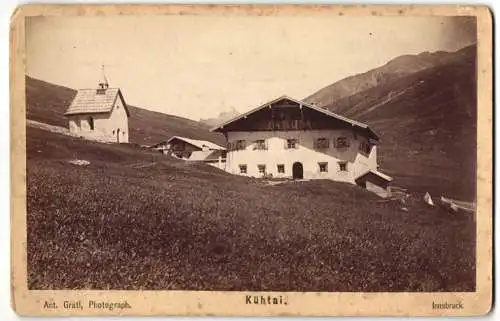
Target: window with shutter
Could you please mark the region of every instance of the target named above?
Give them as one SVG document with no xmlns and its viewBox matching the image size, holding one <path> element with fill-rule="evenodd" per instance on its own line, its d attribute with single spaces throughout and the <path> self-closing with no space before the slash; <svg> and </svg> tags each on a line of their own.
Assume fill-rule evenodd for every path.
<svg viewBox="0 0 500 321">
<path fill-rule="evenodd" d="M 326 162 L 319 162 L 318 164 L 319 168 L 319 172 L 328 172 L 328 163 Z"/>
<path fill-rule="evenodd" d="M 285 147 L 287 149 L 296 149 L 298 144 L 297 143 L 297 139 L 287 139 Z"/>
<path fill-rule="evenodd" d="M 265 140 L 256 140 L 254 143 L 253 151 L 254 150 L 267 150 L 267 146 L 266 145 Z"/>
<path fill-rule="evenodd" d="M 244 140 L 237 140 L 236 143 L 235 150 L 242 150 L 246 149 L 246 141 Z"/>
<path fill-rule="evenodd" d="M 314 143 L 314 147 L 317 149 L 324 149 L 329 148 L 329 139 L 325 138 L 317 138 Z"/>
<path fill-rule="evenodd" d="M 350 146 L 349 142 L 347 137 L 338 137 L 337 139 L 336 137 L 335 146 L 337 148 L 345 148 Z"/>
</svg>

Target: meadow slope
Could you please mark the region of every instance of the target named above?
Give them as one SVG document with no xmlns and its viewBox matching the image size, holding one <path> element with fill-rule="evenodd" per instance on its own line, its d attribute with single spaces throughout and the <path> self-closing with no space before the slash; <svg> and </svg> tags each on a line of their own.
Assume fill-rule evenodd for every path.
<svg viewBox="0 0 500 321">
<path fill-rule="evenodd" d="M 329 181 L 317 181 L 275 186 L 269 186 L 256 179 L 234 176 L 202 164 L 194 165 L 126 145 L 109 145 L 72 138 L 27 127 L 28 285 L 30 289 L 113 289 L 309 291 L 475 291 L 475 224 L 470 218 L 451 215 L 439 208 L 427 207 L 421 200 L 410 201 L 407 213 L 391 203 L 381 203 L 375 195 L 355 186 Z M 67 163 L 72 159 L 85 159 L 92 163 L 87 166 L 77 166 Z"/>
</svg>

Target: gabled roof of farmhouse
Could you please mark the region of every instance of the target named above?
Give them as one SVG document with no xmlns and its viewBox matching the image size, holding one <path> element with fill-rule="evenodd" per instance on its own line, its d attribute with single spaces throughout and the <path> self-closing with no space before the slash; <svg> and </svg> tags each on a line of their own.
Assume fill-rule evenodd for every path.
<svg viewBox="0 0 500 321">
<path fill-rule="evenodd" d="M 214 143 L 208 141 L 202 140 L 197 140 L 179 136 L 173 136 L 166 142 L 169 143 L 175 139 L 181 140 L 185 142 L 201 149 L 205 148 L 206 147 L 212 150 L 225 150 L 225 148 Z"/>
<path fill-rule="evenodd" d="M 363 130 L 367 131 L 371 137 L 378 140 L 379 138 L 377 134 L 367 125 L 365 124 L 348 118 L 334 113 L 328 110 L 290 97 L 286 95 L 284 95 L 271 101 L 265 103 L 243 114 L 239 115 L 212 128 L 210 131 L 224 131 L 224 127 L 259 111 L 267 107 L 271 107 L 272 105 L 277 103 L 283 100 L 287 100 L 295 103 L 302 107 L 305 107 L 323 114 L 328 117 L 341 121 Z"/>
<path fill-rule="evenodd" d="M 111 112 L 114 105 L 117 99 L 121 99 L 128 117 L 130 117 L 130 114 L 122 94 L 119 88 L 98 88 L 96 89 L 80 89 L 65 113 L 65 115 L 86 114 L 107 113 Z"/>
<path fill-rule="evenodd" d="M 392 177 L 391 177 L 380 172 L 376 170 L 368 170 L 368 171 L 359 176 L 355 179 L 356 181 L 360 180 L 364 180 L 370 175 L 374 175 L 379 177 L 388 182 L 390 182 L 393 180 Z"/>
</svg>

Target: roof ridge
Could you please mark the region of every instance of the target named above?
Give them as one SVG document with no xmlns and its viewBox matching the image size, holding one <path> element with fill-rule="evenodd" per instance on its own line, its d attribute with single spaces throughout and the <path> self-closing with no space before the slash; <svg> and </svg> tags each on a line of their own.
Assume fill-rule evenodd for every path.
<svg viewBox="0 0 500 321">
<path fill-rule="evenodd" d="M 310 104 L 304 101 L 293 98 L 287 95 L 282 95 L 282 96 L 267 102 L 245 113 L 241 114 L 226 121 L 210 129 L 210 131 L 215 131 L 231 123 L 241 119 L 264 108 L 268 105 L 271 105 L 281 100 L 286 99 L 290 100 L 302 106 L 304 106 L 322 113 L 326 115 L 351 124 L 368 130 L 378 139 L 378 135 L 366 124 L 357 121 L 334 113 L 329 110 Z"/>
<path fill-rule="evenodd" d="M 78 89 L 77 93 L 64 114 L 64 115 L 87 114 L 110 113 L 112 110 L 117 98 L 121 93 L 120 88 L 107 88 L 102 94 L 98 94 L 99 88 L 87 88 L 85 89 Z M 129 117 L 129 112 L 124 101 L 124 107 L 127 113 Z"/>
<path fill-rule="evenodd" d="M 376 169 L 368 169 L 368 170 L 361 174 L 356 178 L 356 180 L 368 174 L 369 173 L 371 173 L 380 177 L 388 181 L 392 181 L 393 179 L 392 177 L 388 175 L 383 173 L 380 171 Z"/>
<path fill-rule="evenodd" d="M 213 147 L 215 146 L 220 149 L 225 149 L 225 148 L 215 143 L 208 140 L 196 139 L 187 137 L 179 136 L 176 135 L 171 137 L 167 140 L 167 143 L 176 138 L 182 140 L 186 141 L 185 142 L 194 145 L 191 143 L 196 143 L 204 145 L 208 145 L 203 143 L 207 143 Z"/>
</svg>

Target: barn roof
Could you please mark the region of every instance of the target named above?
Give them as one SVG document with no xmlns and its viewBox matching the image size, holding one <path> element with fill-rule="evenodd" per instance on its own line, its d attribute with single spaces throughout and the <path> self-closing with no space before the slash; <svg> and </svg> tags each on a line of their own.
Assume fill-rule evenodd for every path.
<svg viewBox="0 0 500 321">
<path fill-rule="evenodd" d="M 341 121 L 368 131 L 373 137 L 378 140 L 378 136 L 369 126 L 365 124 L 348 118 L 334 113 L 328 110 L 290 97 L 284 94 L 283 96 L 265 103 L 260 106 L 249 111 L 243 114 L 237 116 L 209 130 L 212 131 L 222 131 L 225 126 L 243 118 L 260 110 L 278 102 L 284 100 L 288 100 L 298 104 L 302 106 L 319 112 L 327 116 Z"/>
<path fill-rule="evenodd" d="M 377 176 L 388 182 L 390 182 L 393 180 L 392 177 L 391 177 L 380 172 L 376 170 L 368 170 L 368 171 L 359 176 L 355 179 L 356 181 L 360 180 L 364 180 L 368 178 L 368 176 L 373 175 Z"/>
<path fill-rule="evenodd" d="M 220 155 L 221 157 L 222 155 L 222 151 L 220 150 L 210 150 L 206 151 L 193 151 L 188 159 L 190 161 L 217 161 Z"/>
<path fill-rule="evenodd" d="M 212 150 L 225 150 L 225 148 L 211 142 L 203 140 L 197 140 L 179 136 L 173 136 L 166 142 L 169 143 L 175 139 L 181 140 L 192 145 L 201 149 L 205 148 L 206 147 Z"/>
<path fill-rule="evenodd" d="M 65 115 L 85 114 L 106 113 L 111 112 L 118 96 L 122 101 L 124 107 L 128 116 L 130 116 L 129 111 L 119 88 L 106 88 L 102 93 L 98 93 L 98 89 L 80 89 L 65 113 Z"/>
</svg>

